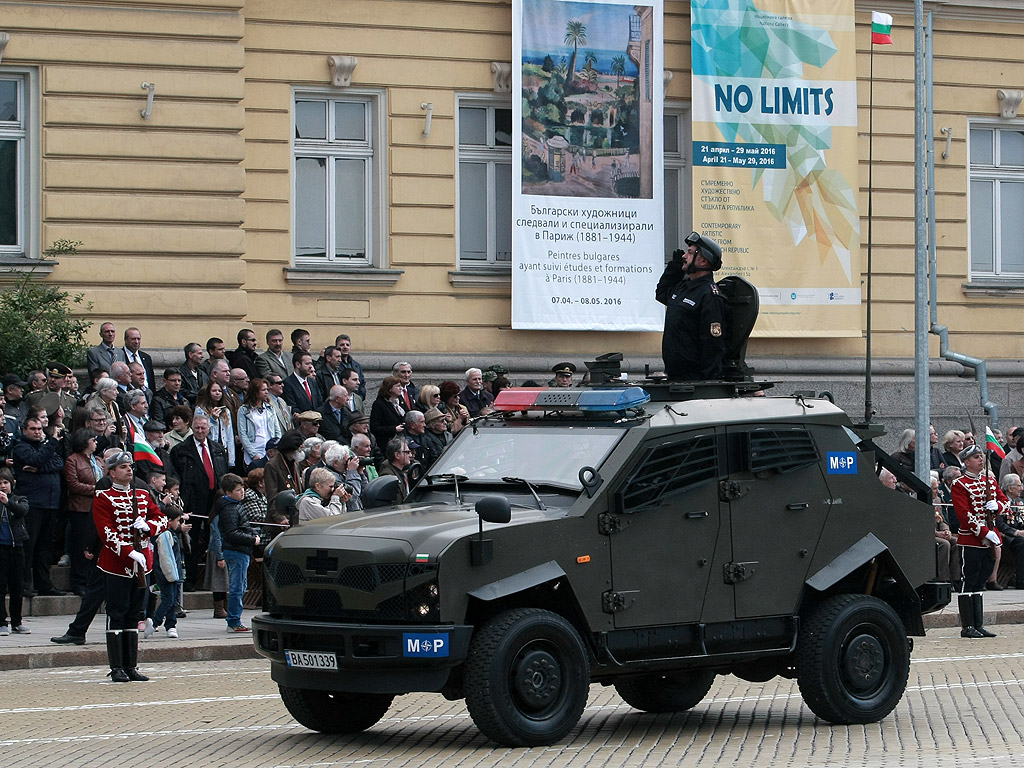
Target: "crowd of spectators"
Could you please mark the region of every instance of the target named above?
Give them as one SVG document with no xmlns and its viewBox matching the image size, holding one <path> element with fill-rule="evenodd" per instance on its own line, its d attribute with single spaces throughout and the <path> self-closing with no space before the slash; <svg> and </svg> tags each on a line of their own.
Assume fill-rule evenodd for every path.
<svg viewBox="0 0 1024 768">
<path fill-rule="evenodd" d="M 156 578 L 173 594 L 179 581 L 184 592 L 206 587 L 213 592 L 217 615 L 237 621 L 238 605 L 226 602 L 230 584 L 226 566 L 235 556 L 215 518 L 225 510 L 265 529 L 267 541 L 278 531 L 271 527 L 361 509 L 361 491 L 378 475 L 395 475 L 401 501 L 412 485 L 407 469 L 414 464 L 428 468 L 472 417 L 488 412 L 496 394 L 510 383 L 502 365 L 467 370 L 463 382 L 415 383 L 411 363 L 397 361 L 376 392 L 367 397 L 364 369 L 352 354 L 352 341 L 345 333 L 314 354 L 307 330 L 293 329 L 288 350 L 282 330 L 268 331 L 265 351 L 259 352 L 257 336 L 249 329 L 239 330 L 233 350 L 217 337 L 183 346 L 183 364 L 156 372 L 138 328 L 127 328 L 118 346 L 115 324 L 106 321 L 100 328 L 101 343 L 87 351 L 88 381 L 84 388 L 68 366 L 57 360 L 23 378 L 13 373 L 3 376 L 4 431 L 0 434 L 0 457 L 10 474 L 6 491 L 0 470 L 0 604 L 4 591 L 12 591 L 11 626 L 22 626 L 15 608 L 11 573 L 20 573 L 23 595 L 64 595 L 51 581 L 50 568 L 56 563 L 70 567 L 70 589 L 83 597 L 99 546 L 91 512 L 98 481 L 105 477 L 104 452 L 119 448 L 135 455 L 135 477 L 148 485 L 161 503 L 170 502 L 184 512 L 175 530 L 182 541 L 182 574 L 169 567 Z M 237 476 L 244 485 L 225 490 L 221 481 Z M 274 504 L 282 492 L 296 497 L 290 504 Z M 572 385 L 562 370 L 555 375 L 559 385 Z M 157 617 L 167 622 L 170 608 L 165 606 Z"/>
</svg>

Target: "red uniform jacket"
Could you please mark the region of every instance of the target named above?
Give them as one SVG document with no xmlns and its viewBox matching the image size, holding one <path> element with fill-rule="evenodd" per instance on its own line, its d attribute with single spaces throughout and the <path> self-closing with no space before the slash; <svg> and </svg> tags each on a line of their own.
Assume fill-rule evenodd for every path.
<svg viewBox="0 0 1024 768">
<path fill-rule="evenodd" d="M 95 526 L 103 546 L 98 561 L 99 569 L 115 576 L 134 577 L 137 566 L 129 554 L 133 548 L 132 525 L 137 515 L 133 512 L 130 490 L 116 486 L 97 492 L 93 505 L 93 514 Z M 150 531 L 140 531 L 142 550 L 146 558 L 146 574 L 152 569 L 153 553 L 148 538 L 157 536 L 167 528 L 167 520 L 149 493 L 145 490 L 136 488 L 137 514 L 146 517 Z"/>
<path fill-rule="evenodd" d="M 988 476 L 973 476 L 966 472 L 954 481 L 951 490 L 952 503 L 959 525 L 957 544 L 962 546 L 981 547 L 987 546 L 984 539 L 989 530 L 995 530 L 994 526 L 990 529 L 986 523 L 987 519 L 994 519 L 995 515 L 1005 512 L 1008 499 L 992 477 Z M 986 496 L 1000 503 L 1002 512 L 987 513 L 985 509 Z M 986 480 L 989 487 L 986 495 Z"/>
</svg>

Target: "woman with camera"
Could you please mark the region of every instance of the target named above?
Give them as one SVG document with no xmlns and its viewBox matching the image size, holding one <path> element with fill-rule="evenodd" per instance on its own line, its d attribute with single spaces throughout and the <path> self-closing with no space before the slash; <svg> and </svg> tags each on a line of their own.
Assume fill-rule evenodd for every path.
<svg viewBox="0 0 1024 768">
<path fill-rule="evenodd" d="M 351 494 L 343 483 L 337 482 L 335 475 L 331 470 L 324 467 L 314 467 L 310 473 L 309 486 L 297 499 L 298 519 L 299 523 L 323 517 L 344 514 L 347 510 L 346 502 L 351 498 Z"/>
</svg>

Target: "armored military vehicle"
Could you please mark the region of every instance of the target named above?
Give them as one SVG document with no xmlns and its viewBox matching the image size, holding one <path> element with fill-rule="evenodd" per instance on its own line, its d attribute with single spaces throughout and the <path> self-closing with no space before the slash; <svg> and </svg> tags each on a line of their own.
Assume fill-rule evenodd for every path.
<svg viewBox="0 0 1024 768">
<path fill-rule="evenodd" d="M 510 746 L 548 745 L 565 737 L 581 717 L 591 684 L 612 685 L 627 704 L 647 712 L 683 711 L 701 702 L 717 675 L 732 674 L 749 681 L 794 677 L 805 702 L 817 716 L 831 723 L 867 723 L 886 717 L 901 699 L 908 679 L 912 637 L 924 635 L 922 615 L 949 602 L 950 585 L 937 582 L 933 510 L 925 503 L 882 486 L 875 475 L 880 454 L 838 406 L 812 396 L 764 397 L 764 386 L 753 382 L 699 384 L 647 381 L 640 386 L 505 390 L 497 397 L 495 414 L 475 419 L 418 483 L 404 503 L 305 523 L 278 536 L 265 550 L 265 613 L 253 620 L 255 647 L 268 658 L 287 710 L 304 726 L 325 733 L 359 732 L 380 721 L 397 695 L 434 691 L 450 699 L 464 698 L 472 720 L 492 740 Z"/>
</svg>

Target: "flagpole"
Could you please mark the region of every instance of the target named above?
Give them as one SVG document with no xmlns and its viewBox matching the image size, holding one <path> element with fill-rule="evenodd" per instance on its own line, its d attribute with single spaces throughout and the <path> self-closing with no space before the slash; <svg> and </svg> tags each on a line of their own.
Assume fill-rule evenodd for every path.
<svg viewBox="0 0 1024 768">
<path fill-rule="evenodd" d="M 866 344 L 865 353 L 866 363 L 865 386 L 865 424 L 871 424 L 873 413 L 872 390 L 872 251 L 873 193 L 873 61 L 874 41 L 869 37 L 869 149 L 867 231 L 867 264 L 866 287 Z"/>
</svg>

